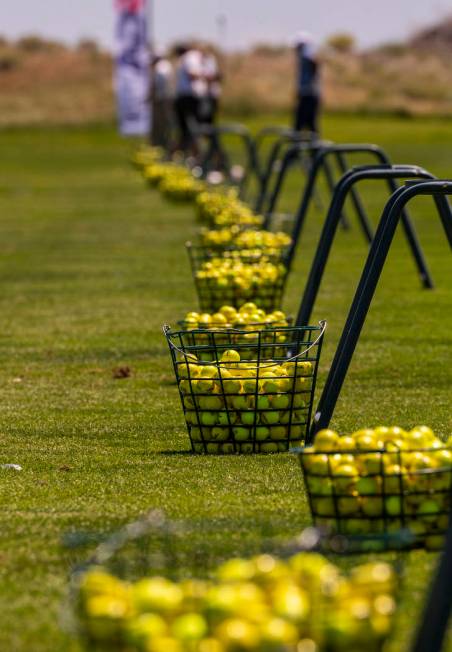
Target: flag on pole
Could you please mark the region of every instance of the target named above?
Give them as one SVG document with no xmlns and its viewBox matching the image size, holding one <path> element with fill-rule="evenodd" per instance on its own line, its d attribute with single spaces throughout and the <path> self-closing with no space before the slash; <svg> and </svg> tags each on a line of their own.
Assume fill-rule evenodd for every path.
<svg viewBox="0 0 452 652">
<path fill-rule="evenodd" d="M 154 0 L 115 0 L 116 18 L 116 60 L 115 83 L 118 105 L 119 131 L 124 135 L 148 135 L 150 128 L 150 57 L 148 33 L 148 3 Z"/>
</svg>

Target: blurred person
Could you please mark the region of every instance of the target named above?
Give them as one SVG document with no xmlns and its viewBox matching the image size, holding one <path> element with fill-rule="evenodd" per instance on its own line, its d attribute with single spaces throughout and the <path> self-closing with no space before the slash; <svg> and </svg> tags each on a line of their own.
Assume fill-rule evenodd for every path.
<svg viewBox="0 0 452 652">
<path fill-rule="evenodd" d="M 216 54 L 211 46 L 207 45 L 202 48 L 203 60 L 203 75 L 205 83 L 204 94 L 200 100 L 198 117 L 201 125 L 214 126 L 217 118 L 222 88 L 221 87 L 222 76 Z M 216 132 L 212 132 L 208 137 L 208 147 L 204 157 L 204 165 L 207 164 L 214 170 L 224 170 L 225 166 L 225 157 L 221 147 L 220 141 Z"/>
<path fill-rule="evenodd" d="M 217 117 L 222 88 L 221 89 L 222 76 L 216 54 L 210 46 L 206 46 L 202 51 L 203 57 L 202 63 L 205 86 L 204 90 L 205 94 L 200 103 L 200 113 L 199 115 L 200 121 L 206 124 L 214 124 Z"/>
<path fill-rule="evenodd" d="M 295 43 L 297 74 L 297 97 L 294 120 L 294 130 L 301 131 L 307 130 L 317 135 L 319 131 L 318 124 L 318 118 L 321 100 L 319 70 L 320 67 L 317 55 L 317 49 L 313 37 L 307 32 L 299 32 L 296 37 Z"/>
<path fill-rule="evenodd" d="M 173 122 L 174 84 L 174 73 L 172 63 L 161 53 L 156 50 L 152 62 L 152 87 L 151 91 L 152 111 L 152 121 L 151 140 L 153 145 L 169 149 Z"/>
<path fill-rule="evenodd" d="M 193 46 L 185 45 L 176 46 L 175 53 L 177 57 L 175 99 L 174 105 L 180 133 L 177 147 L 189 155 L 197 155 L 197 146 L 194 133 L 199 120 L 201 98 L 206 95 L 206 84 L 203 67 L 203 56 L 201 51 Z"/>
</svg>

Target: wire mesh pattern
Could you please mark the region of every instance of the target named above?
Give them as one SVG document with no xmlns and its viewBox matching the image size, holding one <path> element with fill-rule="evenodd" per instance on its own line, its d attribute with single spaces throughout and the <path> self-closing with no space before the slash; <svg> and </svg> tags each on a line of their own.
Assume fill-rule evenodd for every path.
<svg viewBox="0 0 452 652">
<path fill-rule="evenodd" d="M 223 252 L 221 257 L 209 248 L 203 247 L 196 247 L 187 242 L 187 248 L 196 289 L 201 310 L 208 312 L 214 312 L 224 305 L 230 305 L 237 308 L 245 302 L 250 301 L 255 303 L 260 308 L 269 312 L 280 308 L 283 296 L 288 273 L 284 252 L 280 252 L 276 255 L 270 255 L 260 250 L 228 250 Z"/>
<path fill-rule="evenodd" d="M 224 454 L 231 453 L 282 452 L 304 440 L 310 423 L 319 361 L 325 327 L 325 322 L 318 326 L 275 328 L 252 332 L 232 329 L 214 330 L 195 329 L 188 331 L 173 331 L 167 326 L 164 330 L 169 345 L 192 449 L 196 453 Z"/>
<path fill-rule="evenodd" d="M 301 450 L 299 455 L 314 524 L 327 530 L 354 538 L 356 549 L 370 550 L 423 547 L 434 550 L 442 548 L 447 529 L 452 501 L 452 467 L 450 463 L 450 450 L 447 446 L 406 450 L 399 448 L 396 442 L 389 442 L 384 449 L 348 450 L 345 456 L 338 455 L 338 451 L 324 452 Z M 434 465 L 427 468 L 428 462 L 426 455 L 434 458 Z M 339 457 L 344 458 L 340 467 L 337 461 Z M 447 463 L 442 462 L 443 453 Z"/>
<path fill-rule="evenodd" d="M 86 650 L 123 652 L 176 650 L 180 652 L 267 650 L 274 652 L 295 652 L 301 649 L 334 652 L 344 649 L 360 649 L 365 641 L 368 652 L 378 652 L 392 629 L 398 584 L 398 571 L 393 565 L 381 560 L 341 568 L 330 558 L 316 553 L 320 542 L 324 551 L 328 546 L 317 531 L 310 529 L 291 539 L 273 537 L 277 528 L 275 522 L 241 526 L 226 519 L 211 521 L 169 521 L 157 511 L 117 532 L 98 547 L 91 559 L 73 574 L 71 601 L 74 616 L 71 628 Z M 237 640 L 230 620 L 254 635 Z M 346 588 L 353 593 L 353 600 L 343 604 L 342 595 Z M 352 626 L 338 636 L 344 616 Z M 233 558 L 226 550 L 231 549 L 230 540 L 235 551 Z M 278 626 L 269 628 L 267 624 L 275 619 Z M 187 629 L 181 623 L 193 625 Z M 201 622 L 203 627 L 192 627 Z"/>
</svg>

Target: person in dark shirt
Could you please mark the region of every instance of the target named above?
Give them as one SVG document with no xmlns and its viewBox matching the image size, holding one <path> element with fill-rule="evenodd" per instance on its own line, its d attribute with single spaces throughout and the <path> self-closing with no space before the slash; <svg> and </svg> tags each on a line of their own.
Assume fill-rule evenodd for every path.
<svg viewBox="0 0 452 652">
<path fill-rule="evenodd" d="M 319 130 L 318 125 L 318 117 L 320 106 L 320 96 L 319 63 L 317 58 L 315 45 L 311 36 L 305 32 L 301 32 L 297 35 L 295 43 L 297 74 L 297 97 L 294 120 L 294 129 L 298 131 L 303 131 L 307 130 L 313 134 L 318 134 Z"/>
</svg>

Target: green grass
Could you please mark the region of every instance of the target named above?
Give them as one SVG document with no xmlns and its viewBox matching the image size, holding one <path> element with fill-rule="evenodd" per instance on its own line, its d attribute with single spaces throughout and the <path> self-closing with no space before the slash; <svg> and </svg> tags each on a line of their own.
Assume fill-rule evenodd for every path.
<svg viewBox="0 0 452 652">
<path fill-rule="evenodd" d="M 0 331 L 1 461 L 22 464 L 23 472 L 0 471 L 2 526 L 0 530 L 0 649 L 33 652 L 67 650 L 69 642 L 59 625 L 69 566 L 60 545 L 62 534 L 71 530 L 108 531 L 153 507 L 165 508 L 170 516 L 194 519 L 223 517 L 231 533 L 245 527 L 256 540 L 262 523 L 277 522 L 281 531 L 290 534 L 310 521 L 297 461 L 290 455 L 263 457 L 199 457 L 187 455 L 187 437 L 161 325 L 174 322 L 197 303 L 183 244 L 196 230 L 191 208 L 171 206 L 148 189 L 127 162 L 130 144 L 119 139 L 108 126 L 80 129 L 9 130 L 0 133 L 1 292 L 0 299 Z M 450 253 L 429 201 L 421 201 L 412 210 L 438 288 L 433 292 L 422 291 L 404 240 L 397 235 L 332 423 L 343 432 L 367 425 L 395 423 L 405 427 L 424 422 L 445 436 L 452 432 L 450 411 L 452 284 Z M 420 163 L 439 176 L 451 175 L 452 126 L 446 122 L 337 116 L 325 119 L 325 136 L 339 141 L 376 141 L 387 149 L 396 163 Z M 339 232 L 313 317 L 330 321 L 318 385 L 323 385 L 367 250 L 356 225 L 350 233 Z M 418 551 L 408 555 L 401 613 L 391 651 L 406 650 L 421 607 L 434 556 Z M 295 312 L 320 228 L 320 211 L 313 211 L 308 219 L 285 300 L 286 311 Z M 383 192 L 367 184 L 365 195 L 375 221 L 382 204 Z M 282 206 L 295 207 L 299 181 L 292 176 Z M 130 365 L 131 378 L 113 380 L 113 368 Z M 235 540 L 225 535 L 225 546 L 233 550 Z"/>
</svg>

